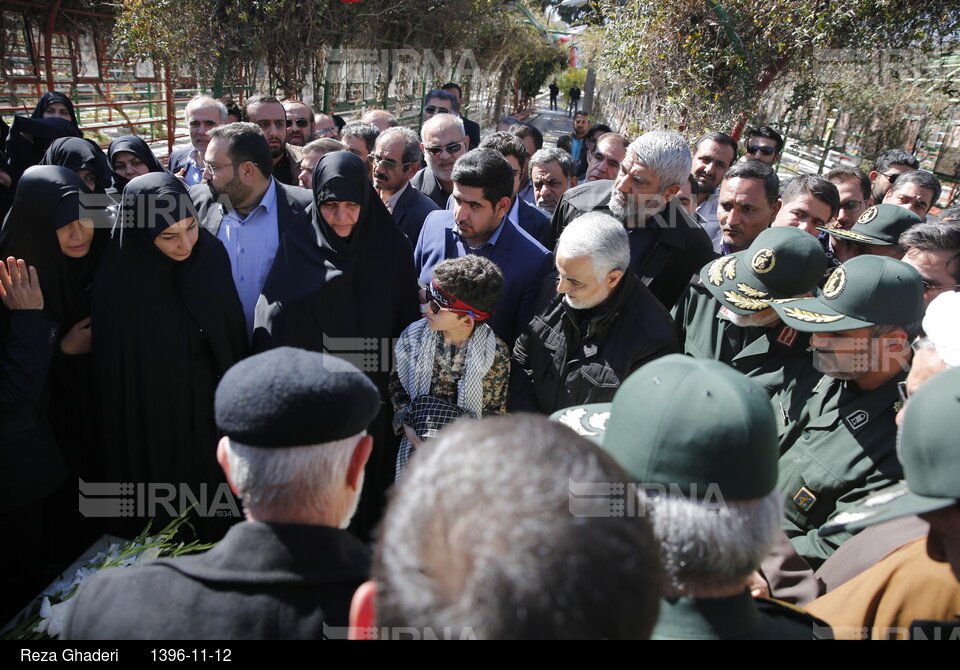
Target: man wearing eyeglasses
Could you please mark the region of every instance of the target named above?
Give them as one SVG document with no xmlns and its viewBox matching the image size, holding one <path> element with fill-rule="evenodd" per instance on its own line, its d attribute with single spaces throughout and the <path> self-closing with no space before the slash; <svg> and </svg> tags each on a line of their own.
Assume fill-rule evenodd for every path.
<svg viewBox="0 0 960 670">
<path fill-rule="evenodd" d="M 929 221 L 914 225 L 901 235 L 899 244 L 907 250 L 902 260 L 912 266 L 919 272 L 924 285 L 924 299 L 927 306 L 935 298 L 945 292 L 956 291 L 960 288 L 960 222 Z"/>
<path fill-rule="evenodd" d="M 332 116 L 321 113 L 317 113 L 314 118 L 315 124 L 315 137 L 318 139 L 330 138 L 331 139 L 339 139 L 339 129 L 335 120 Z"/>
<path fill-rule="evenodd" d="M 778 132 L 768 126 L 762 126 L 750 131 L 745 157 L 749 160 L 758 160 L 772 166 L 781 160 L 784 144 L 784 140 Z"/>
<path fill-rule="evenodd" d="M 412 245 L 416 245 L 425 218 L 433 211 L 439 208 L 432 200 L 410 185 L 410 180 L 418 171 L 421 163 L 420 140 L 414 131 L 405 127 L 394 127 L 383 131 L 377 138 L 374 151 L 371 155 L 373 174 L 373 184 L 383 202 Z"/>
<path fill-rule="evenodd" d="M 300 216 L 304 216 L 312 201 L 311 191 L 281 184 L 271 176 L 273 157 L 269 144 L 260 128 L 254 124 L 241 122 L 218 127 L 210 131 L 210 141 L 206 148 L 204 176 L 208 182 L 190 188 L 190 196 L 197 208 L 199 223 L 224 244 L 230 258 L 233 277 L 243 307 L 247 325 L 248 337 L 252 337 L 255 307 L 283 234 Z"/>
<path fill-rule="evenodd" d="M 274 178 L 281 183 L 296 187 L 302 155 L 299 148 L 287 144 L 287 114 L 283 106 L 277 98 L 270 96 L 255 95 L 246 99 L 243 108 L 245 120 L 259 126 L 269 145 L 273 166 L 272 173 Z"/>
<path fill-rule="evenodd" d="M 460 113 L 463 108 L 463 95 L 462 90 L 458 84 L 452 82 L 442 85 L 441 90 L 447 92 L 456 99 L 456 113 L 463 123 L 466 136 L 470 139 L 469 147 L 472 148 L 478 147 L 481 140 L 480 133 L 480 125 L 476 122 L 466 117 Z"/>
<path fill-rule="evenodd" d="M 615 133 L 605 133 L 596 140 L 596 145 L 593 151 L 588 154 L 588 165 L 586 175 L 586 182 L 615 179 L 619 172 L 620 166 L 626 155 L 628 144 L 623 137 Z"/>
<path fill-rule="evenodd" d="M 286 141 L 288 145 L 301 147 L 310 142 L 314 134 L 313 112 L 304 102 L 293 100 L 284 100 L 283 106 L 286 113 L 287 131 Z"/>
<path fill-rule="evenodd" d="M 376 141 L 380 133 L 378 128 L 370 124 L 359 122 L 352 122 L 345 125 L 341 131 L 341 141 L 347 146 L 347 150 L 356 155 L 368 166 L 367 174 L 372 180 L 372 173 L 370 169 L 370 154 L 374 149 Z"/>
<path fill-rule="evenodd" d="M 870 179 L 872 183 L 872 204 L 877 204 L 882 202 L 885 195 L 893 185 L 899 175 L 909 171 L 919 169 L 919 162 L 915 156 L 901 149 L 890 149 L 878 155 L 873 169 L 870 173 Z"/>
<path fill-rule="evenodd" d="M 461 120 L 453 114 L 438 114 L 425 122 L 421 131 L 421 148 L 427 164 L 412 178 L 411 184 L 434 202 L 441 209 L 445 208 L 453 189 L 452 173 L 454 164 L 458 158 L 466 153 L 470 145 Z"/>
</svg>

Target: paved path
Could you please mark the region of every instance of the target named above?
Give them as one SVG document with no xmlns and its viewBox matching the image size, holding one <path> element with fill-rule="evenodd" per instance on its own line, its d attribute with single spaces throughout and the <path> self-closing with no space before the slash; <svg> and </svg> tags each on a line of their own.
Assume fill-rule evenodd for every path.
<svg viewBox="0 0 960 670">
<path fill-rule="evenodd" d="M 549 92 L 538 97 L 536 111 L 525 120 L 539 129 L 544 134 L 544 147 L 554 147 L 559 137 L 572 132 L 572 116 L 568 116 L 562 108 L 557 111 L 550 111 L 549 106 Z M 562 106 L 564 100 L 559 100 L 558 107 Z"/>
</svg>

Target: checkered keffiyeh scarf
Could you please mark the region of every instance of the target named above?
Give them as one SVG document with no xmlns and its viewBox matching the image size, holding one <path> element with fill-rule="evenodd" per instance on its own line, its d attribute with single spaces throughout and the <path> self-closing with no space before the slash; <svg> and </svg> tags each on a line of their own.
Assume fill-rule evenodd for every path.
<svg viewBox="0 0 960 670">
<path fill-rule="evenodd" d="M 434 364 L 437 339 L 443 337 L 442 332 L 430 330 L 427 319 L 422 319 L 408 327 L 395 346 L 398 376 L 403 387 L 412 402 L 423 396 L 429 396 Z M 493 363 L 496 347 L 496 336 L 486 323 L 480 321 L 466 343 L 465 358 L 458 390 L 457 405 L 478 419 L 482 414 L 483 402 L 483 381 Z M 413 450 L 412 443 L 403 435 L 397 459 L 397 477 L 406 464 Z"/>
</svg>

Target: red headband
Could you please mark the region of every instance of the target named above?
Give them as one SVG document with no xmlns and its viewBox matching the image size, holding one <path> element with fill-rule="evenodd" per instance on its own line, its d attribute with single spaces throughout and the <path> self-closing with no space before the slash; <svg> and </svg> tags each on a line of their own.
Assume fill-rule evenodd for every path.
<svg viewBox="0 0 960 670">
<path fill-rule="evenodd" d="M 431 279 L 430 297 L 442 307 L 452 312 L 462 314 L 468 314 L 477 321 L 483 321 L 490 317 L 490 313 L 480 311 L 440 289 L 435 280 Z"/>
</svg>

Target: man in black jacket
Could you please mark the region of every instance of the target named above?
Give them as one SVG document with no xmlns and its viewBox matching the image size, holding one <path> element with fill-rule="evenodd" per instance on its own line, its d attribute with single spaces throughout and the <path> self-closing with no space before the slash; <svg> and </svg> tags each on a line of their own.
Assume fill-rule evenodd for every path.
<svg viewBox="0 0 960 670">
<path fill-rule="evenodd" d="M 549 414 L 572 405 L 610 401 L 623 379 L 646 362 L 679 350 L 679 342 L 671 319 L 665 309 L 629 269 L 630 249 L 626 232 L 620 223 L 608 215 L 590 212 L 566 228 L 557 245 L 556 264 L 559 280 L 555 287 L 546 282 L 535 315 L 516 342 L 512 362 L 509 400 L 511 411 L 529 411 Z"/>
<path fill-rule="evenodd" d="M 368 549 L 345 529 L 355 509 L 363 483 L 363 469 L 372 449 L 372 439 L 365 431 L 379 410 L 380 396 L 374 384 L 352 364 L 334 357 L 292 348 L 278 348 L 246 359 L 227 371 L 216 392 L 215 409 L 218 428 L 226 435 L 219 443 L 217 457 L 232 488 L 245 501 L 246 521 L 233 526 L 222 541 L 206 554 L 158 560 L 143 566 L 107 569 L 86 582 L 75 597 L 65 628 L 64 639 L 320 639 L 331 627 L 346 627 L 352 593 L 366 578 L 371 563 Z"/>
<path fill-rule="evenodd" d="M 556 208 L 551 223 L 555 236 L 559 236 L 568 224 L 586 212 L 597 211 L 611 214 L 622 223 L 628 234 L 630 249 L 630 267 L 666 308 L 671 308 L 685 289 L 692 276 L 715 256 L 709 236 L 682 208 L 675 197 L 690 171 L 692 159 L 685 140 L 673 131 L 654 131 L 642 135 L 629 146 L 618 175 L 613 181 L 602 180 L 580 185 L 567 191 Z"/>
</svg>

